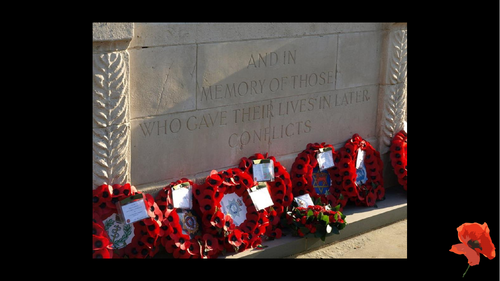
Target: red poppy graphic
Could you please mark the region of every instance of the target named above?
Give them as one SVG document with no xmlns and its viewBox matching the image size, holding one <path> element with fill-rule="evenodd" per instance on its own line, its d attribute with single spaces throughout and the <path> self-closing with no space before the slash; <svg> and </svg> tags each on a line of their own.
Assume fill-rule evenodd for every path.
<svg viewBox="0 0 500 281">
<path fill-rule="evenodd" d="M 493 245 L 490 235 L 490 230 L 486 222 L 481 225 L 477 223 L 465 223 L 457 228 L 459 240 L 462 242 L 451 246 L 450 251 L 457 254 L 464 255 L 467 257 L 469 266 L 463 275 L 464 277 L 470 267 L 479 264 L 480 257 L 479 253 L 491 260 L 496 256 L 494 243 Z"/>
</svg>

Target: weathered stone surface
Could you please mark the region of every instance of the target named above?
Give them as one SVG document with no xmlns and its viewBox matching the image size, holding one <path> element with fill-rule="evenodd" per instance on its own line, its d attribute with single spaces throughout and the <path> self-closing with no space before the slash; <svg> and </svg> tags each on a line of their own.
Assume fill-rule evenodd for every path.
<svg viewBox="0 0 500 281">
<path fill-rule="evenodd" d="M 235 166 L 241 157 L 268 152 L 289 169 L 296 155 L 310 142 L 328 142 L 338 149 L 356 132 L 383 152 L 387 151 L 387 142 L 400 125 L 406 112 L 406 25 L 387 23 L 144 23 L 124 24 L 94 23 L 94 168 L 94 185 L 106 178 L 110 181 L 126 180 L 142 190 L 152 190 L 170 181 L 185 177 L 195 180 L 204 177 L 213 169 L 220 170 Z"/>
<path fill-rule="evenodd" d="M 363 85 L 378 85 L 381 53 L 380 47 L 382 40 L 382 32 L 364 32 L 362 33 L 352 33 L 339 35 L 339 52 L 337 74 L 337 88 L 340 89 L 360 86 Z"/>
<path fill-rule="evenodd" d="M 133 33 L 134 23 L 93 23 L 93 41 L 120 41 L 125 40 L 129 41 L 133 38 Z"/>
<path fill-rule="evenodd" d="M 161 47 L 134 49 L 129 50 L 130 56 L 130 65 L 135 73 L 131 77 L 131 118 L 138 118 L 152 116 L 162 115 L 167 113 L 187 111 L 196 109 L 196 72 L 196 45 Z"/>
</svg>

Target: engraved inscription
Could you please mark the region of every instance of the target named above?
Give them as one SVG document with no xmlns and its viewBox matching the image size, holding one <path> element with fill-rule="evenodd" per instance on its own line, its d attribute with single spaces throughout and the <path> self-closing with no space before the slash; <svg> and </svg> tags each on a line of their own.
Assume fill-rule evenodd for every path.
<svg viewBox="0 0 500 281">
<path fill-rule="evenodd" d="M 361 118 L 374 121 L 377 86 L 367 86 L 356 88 L 281 98 L 193 111 L 168 114 L 156 117 L 133 120 L 131 124 L 132 130 L 132 156 L 136 164 L 132 168 L 133 180 L 141 183 L 158 181 L 179 175 L 186 175 L 219 167 L 232 166 L 241 155 L 253 154 L 257 151 L 266 151 L 270 153 L 279 153 L 295 151 L 305 143 L 320 140 L 329 140 L 335 137 L 334 141 L 347 135 L 357 127 L 341 125 L 341 116 L 347 112 L 360 110 Z M 329 128 L 335 128 L 335 132 L 330 133 L 327 139 L 323 137 Z M 140 169 L 146 165 L 149 169 Z"/>
<path fill-rule="evenodd" d="M 197 66 L 197 109 L 209 108 L 248 102 L 268 100 L 275 98 L 327 91 L 335 89 L 335 80 L 337 53 L 337 36 L 325 36 L 321 37 L 253 41 L 245 42 L 232 42 L 216 44 L 206 44 L 198 47 Z"/>
<path fill-rule="evenodd" d="M 194 112 L 185 118 L 175 117 L 151 121 L 144 121 L 139 124 L 143 137 L 149 137 L 181 133 L 184 131 L 191 131 L 220 128 L 230 125 L 253 122 L 257 120 L 269 119 L 278 116 L 284 116 L 297 114 L 314 111 L 330 110 L 338 107 L 365 102 L 371 99 L 368 89 L 356 89 L 358 90 L 346 91 L 339 93 L 322 94 L 316 97 L 307 97 L 291 100 L 280 101 L 275 105 L 265 101 L 260 104 L 252 106 L 243 106 L 232 109 L 224 109 Z M 238 143 L 242 145 L 248 144 L 251 139 L 254 143 L 257 140 L 261 141 L 292 136 L 310 132 L 312 127 L 312 120 L 304 120 L 293 123 L 283 124 L 275 127 L 259 128 L 252 132 L 246 131 L 240 134 L 233 133 L 229 136 L 228 143 L 229 147 L 236 147 Z"/>
<path fill-rule="evenodd" d="M 250 57 L 247 68 L 253 66 L 254 68 L 267 67 L 271 67 L 278 64 L 296 64 L 296 50 L 288 51 L 283 51 L 282 56 L 276 52 L 273 52 L 261 54 L 260 53 L 254 57 L 254 54 L 250 54 Z"/>
<path fill-rule="evenodd" d="M 287 76 L 278 77 L 274 77 L 270 79 L 264 79 L 234 82 L 230 84 L 217 84 L 205 86 L 201 86 L 200 101 L 228 99 L 242 97 L 252 95 L 260 95 L 265 93 L 270 94 L 280 91 L 285 91 L 293 89 L 301 89 L 310 88 L 327 84 L 333 85 L 334 81 L 334 70 L 329 70 L 320 72 L 304 73 Z"/>
</svg>

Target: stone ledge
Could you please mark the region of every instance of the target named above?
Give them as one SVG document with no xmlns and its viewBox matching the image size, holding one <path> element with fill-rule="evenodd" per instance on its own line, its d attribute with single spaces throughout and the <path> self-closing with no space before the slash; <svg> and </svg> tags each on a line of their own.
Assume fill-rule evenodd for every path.
<svg viewBox="0 0 500 281">
<path fill-rule="evenodd" d="M 234 253 L 218 257 L 223 259 L 242 258 L 284 258 L 321 247 L 331 243 L 343 240 L 360 234 L 395 222 L 407 218 L 407 197 L 406 192 L 400 187 L 394 187 L 386 190 L 386 200 L 377 202 L 378 208 L 368 207 L 360 207 L 349 205 L 343 210 L 346 217 L 347 224 L 339 235 L 332 235 L 327 237 L 324 242 L 317 238 L 306 238 L 292 237 L 288 231 L 285 231 L 286 236 L 276 240 L 263 242 L 263 245 L 268 247 L 260 250 L 253 249 L 238 253 Z"/>
</svg>

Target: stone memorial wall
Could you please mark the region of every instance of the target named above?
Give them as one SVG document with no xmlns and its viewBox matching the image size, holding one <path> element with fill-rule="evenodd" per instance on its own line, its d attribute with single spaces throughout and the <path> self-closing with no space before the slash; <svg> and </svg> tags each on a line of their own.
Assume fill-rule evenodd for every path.
<svg viewBox="0 0 500 281">
<path fill-rule="evenodd" d="M 97 185 L 130 182 L 140 190 L 153 193 L 172 181 L 185 177 L 195 180 L 205 178 L 212 169 L 221 170 L 236 166 L 241 157 L 248 157 L 256 153 L 267 153 L 274 156 L 289 170 L 294 159 L 310 142 L 328 142 L 338 150 L 355 132 L 372 143 L 386 159 L 391 138 L 402 128 L 406 117 L 406 23 L 93 23 L 93 30 L 93 177 L 94 189 Z M 389 161 L 384 161 L 386 170 L 391 168 Z"/>
</svg>

